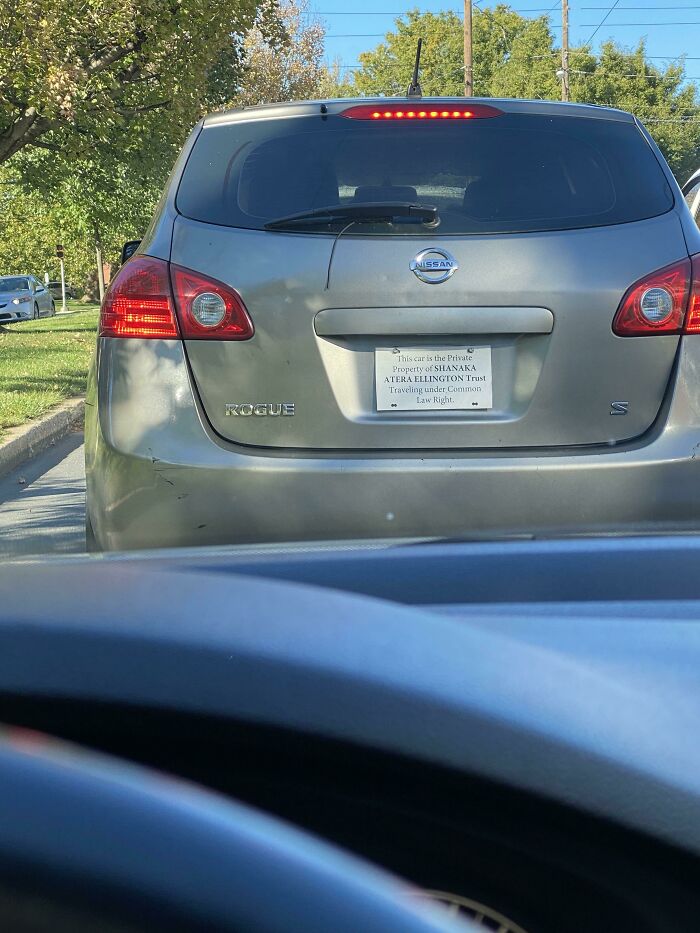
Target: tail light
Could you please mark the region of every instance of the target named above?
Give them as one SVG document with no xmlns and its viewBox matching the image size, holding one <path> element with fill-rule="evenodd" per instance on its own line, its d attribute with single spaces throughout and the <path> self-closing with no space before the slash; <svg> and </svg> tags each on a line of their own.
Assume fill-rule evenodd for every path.
<svg viewBox="0 0 700 933">
<path fill-rule="evenodd" d="M 623 297 L 613 322 L 613 332 L 619 336 L 648 336 L 658 334 L 700 333 L 700 254 L 683 260 L 655 272 L 631 286 Z"/>
<path fill-rule="evenodd" d="M 179 336 L 175 315 L 168 271 L 168 262 L 143 255 L 132 259 L 121 268 L 111 283 L 103 301 L 100 319 L 99 335 L 112 337 L 175 338 Z"/>
<path fill-rule="evenodd" d="M 190 270 L 173 265 L 171 271 L 179 322 L 183 337 L 193 339 L 246 340 L 254 335 L 254 327 L 242 300 L 236 291 L 220 282 L 201 275 Z"/>
<path fill-rule="evenodd" d="M 349 119 L 399 122 L 412 121 L 483 119 L 502 115 L 503 111 L 490 105 L 478 104 L 465 105 L 452 102 L 425 103 L 424 102 L 404 104 L 358 105 L 343 110 L 340 115 Z"/>
<path fill-rule="evenodd" d="M 188 339 L 243 340 L 253 336 L 254 328 L 240 296 L 232 289 L 218 281 L 153 257 L 139 256 L 126 262 L 109 287 L 102 306 L 99 331 L 100 336 L 169 339 L 183 337 Z"/>
<path fill-rule="evenodd" d="M 692 279 L 685 322 L 684 332 L 688 334 L 696 333 L 700 333 L 700 255 L 696 255 L 692 257 Z"/>
</svg>

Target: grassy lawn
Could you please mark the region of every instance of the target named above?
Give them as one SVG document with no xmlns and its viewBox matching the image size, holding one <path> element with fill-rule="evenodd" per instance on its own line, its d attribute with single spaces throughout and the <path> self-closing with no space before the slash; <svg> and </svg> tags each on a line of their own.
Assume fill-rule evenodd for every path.
<svg viewBox="0 0 700 933">
<path fill-rule="evenodd" d="M 22 424 L 43 414 L 66 398 L 84 392 L 88 365 L 94 348 L 99 309 L 97 305 L 70 301 L 68 305 L 73 314 L 59 315 L 49 318 L 4 326 L 6 332 L 0 331 L 0 443 L 7 428 Z"/>
</svg>

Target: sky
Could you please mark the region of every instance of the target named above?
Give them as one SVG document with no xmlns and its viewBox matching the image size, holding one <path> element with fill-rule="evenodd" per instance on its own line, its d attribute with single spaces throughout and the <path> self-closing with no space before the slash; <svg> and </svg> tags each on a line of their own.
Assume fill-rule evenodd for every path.
<svg viewBox="0 0 700 933">
<path fill-rule="evenodd" d="M 610 38 L 628 48 L 634 48 L 642 36 L 646 39 L 648 55 L 660 66 L 682 54 L 687 56 L 686 74 L 700 88 L 700 0 L 616 0 L 570 0 L 570 42 L 572 46 L 585 43 L 592 38 L 594 48 Z M 375 47 L 392 27 L 395 18 L 407 9 L 416 7 L 423 11 L 455 10 L 462 14 L 462 1 L 414 0 L 406 6 L 399 0 L 311 0 L 310 9 L 326 26 L 326 56 L 329 63 L 337 59 L 345 69 L 357 63 L 359 53 Z M 555 36 L 559 36 L 560 0 L 513 0 L 508 5 L 523 15 L 535 17 L 551 10 Z M 483 7 L 496 6 L 495 0 L 481 0 L 477 5 Z"/>
</svg>

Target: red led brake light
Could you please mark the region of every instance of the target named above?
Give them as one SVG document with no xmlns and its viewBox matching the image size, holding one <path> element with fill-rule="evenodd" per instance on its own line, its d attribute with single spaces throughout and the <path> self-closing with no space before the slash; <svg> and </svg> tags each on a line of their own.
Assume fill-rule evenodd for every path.
<svg viewBox="0 0 700 933">
<path fill-rule="evenodd" d="M 349 119 L 393 122 L 444 120 L 486 119 L 503 115 L 503 111 L 495 107 L 483 104 L 459 105 L 453 102 L 425 103 L 419 104 L 387 104 L 357 105 L 343 110 L 340 115 Z"/>
<path fill-rule="evenodd" d="M 179 337 L 175 316 L 168 273 L 168 262 L 144 255 L 132 259 L 121 268 L 111 283 L 103 301 L 100 318 L 99 336 L 131 338 L 170 339 Z"/>
</svg>

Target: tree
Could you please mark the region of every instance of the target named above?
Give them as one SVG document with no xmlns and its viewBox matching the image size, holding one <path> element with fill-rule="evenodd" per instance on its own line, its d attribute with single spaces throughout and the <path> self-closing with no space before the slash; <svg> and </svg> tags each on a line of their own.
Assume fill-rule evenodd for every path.
<svg viewBox="0 0 700 933">
<path fill-rule="evenodd" d="M 22 188 L 19 180 L 12 172 L 0 170 L 0 211 L 3 217 L 11 218 L 8 235 L 0 237 L 0 271 L 4 274 L 31 272 L 40 275 L 45 271 L 52 273 L 58 270 L 58 259 L 55 268 L 48 265 L 48 257 L 54 255 L 57 239 L 53 224 L 50 220 L 50 205 L 41 197 L 26 193 Z"/>
<path fill-rule="evenodd" d="M 229 35 L 217 53 L 214 48 L 209 67 L 198 72 L 198 87 L 190 88 L 186 119 L 170 123 L 173 110 L 145 109 L 131 115 L 127 125 L 107 117 L 99 139 L 85 136 L 78 121 L 53 131 L 25 146 L 0 168 L 0 205 L 6 221 L 0 244 L 0 270 L 58 274 L 55 245 L 59 240 L 65 244 L 67 275 L 81 287 L 94 276 L 96 239 L 101 243 L 106 261 L 116 262 L 124 240 L 140 237 L 145 230 L 177 153 L 192 124 L 205 112 L 227 104 L 244 105 L 302 97 L 328 96 L 340 70 L 328 69 L 323 62 L 323 28 L 307 20 L 306 8 L 288 0 L 280 4 L 266 0 L 245 28 Z"/>
<path fill-rule="evenodd" d="M 514 97 L 529 99 L 559 99 L 562 90 L 556 74 L 558 63 L 553 45 L 553 38 L 547 19 L 539 18 L 526 21 L 513 37 L 504 53 L 503 61 L 494 69 L 488 86 L 489 96 Z"/>
<path fill-rule="evenodd" d="M 116 262 L 123 240 L 140 237 L 145 231 L 179 146 L 161 137 L 155 124 L 145 124 L 139 135 L 143 157 L 131 141 L 109 147 L 98 147 L 91 153 L 76 154 L 72 159 L 57 158 L 53 152 L 38 148 L 27 148 L 7 163 L 5 172 L 15 177 L 13 196 L 13 208 L 5 215 L 14 218 L 8 232 L 12 235 L 20 225 L 22 230 L 14 245 L 0 242 L 0 264 L 7 268 L 7 261 L 15 255 L 18 245 L 22 244 L 27 256 L 43 255 L 43 261 L 27 268 L 40 270 L 55 266 L 52 245 L 47 252 L 46 246 L 60 240 L 66 244 L 66 266 L 74 283 L 82 285 L 88 278 L 90 269 L 102 268 L 96 260 L 96 247 L 103 251 L 105 261 Z M 31 215 L 21 224 L 18 217 L 27 215 L 28 211 L 34 212 L 38 222 L 32 222 Z"/>
<path fill-rule="evenodd" d="M 647 125 L 678 177 L 684 179 L 700 160 L 700 108 L 695 87 L 684 84 L 684 65 L 678 64 L 659 69 L 648 63 L 643 42 L 631 53 L 608 42 L 596 56 L 588 46 L 572 49 L 570 56 L 571 100 L 618 107 L 635 113 Z M 560 65 L 559 50 L 555 47 L 548 16 L 527 20 L 503 4 L 489 10 L 475 9 L 473 23 L 475 92 L 478 96 L 559 99 L 560 87 L 556 72 Z M 415 10 L 396 20 L 395 27 L 376 48 L 359 56 L 362 67 L 353 74 L 352 86 L 359 96 L 404 94 L 409 82 L 418 38 L 424 38 L 421 74 L 421 83 L 425 95 L 461 95 L 463 91 L 463 43 L 462 20 L 453 13 L 420 13 Z"/>
<path fill-rule="evenodd" d="M 208 81 L 209 73 L 232 48 L 231 36 L 248 27 L 254 15 L 254 0 L 224 3 L 213 0 L 0 0 L 0 164 L 29 147 L 46 147 L 63 154 L 80 153 L 100 145 L 113 145 L 116 135 L 128 128 L 131 138 L 137 137 L 148 115 L 156 112 L 162 137 L 182 137 L 182 126 L 189 126 L 199 114 L 204 98 L 217 92 L 216 84 Z"/>
<path fill-rule="evenodd" d="M 695 86 L 684 83 L 684 65 L 674 63 L 661 70 L 647 62 L 645 45 L 642 41 L 633 53 L 625 52 L 612 43 L 605 43 L 598 57 L 593 56 L 588 49 L 581 50 L 573 60 L 572 89 L 575 100 L 613 106 L 633 112 L 647 127 L 661 149 L 679 180 L 684 181 L 697 168 L 700 151 L 700 111 Z"/>
<path fill-rule="evenodd" d="M 230 102 L 231 106 L 252 106 L 269 102 L 310 99 L 329 96 L 339 81 L 339 68 L 329 69 L 323 62 L 325 30 L 321 23 L 309 19 L 307 0 L 263 0 L 258 10 L 254 24 L 244 35 L 241 44 L 241 59 L 240 84 Z M 276 22 L 277 28 L 271 26 Z"/>
<path fill-rule="evenodd" d="M 46 272 L 54 279 L 59 276 L 59 263 L 55 253 L 56 242 L 64 243 L 67 280 L 85 292 L 88 281 L 94 279 L 96 263 L 95 236 L 96 230 L 103 246 L 105 262 L 116 263 L 124 240 L 140 237 L 146 228 L 160 192 L 155 185 L 142 183 L 139 179 L 125 180 L 113 189 L 114 175 L 110 176 L 109 185 L 104 185 L 98 173 L 92 171 L 93 167 L 83 162 L 79 166 L 79 172 L 92 172 L 86 178 L 77 172 L 56 185 L 48 196 L 32 185 L 28 185 L 9 168 L 0 168 L 0 213 L 10 221 L 5 224 L 6 235 L 0 237 L 0 271 L 5 274 L 28 272 L 41 276 Z"/>
<path fill-rule="evenodd" d="M 426 13 L 413 10 L 395 22 L 395 31 L 387 33 L 386 40 L 375 49 L 358 56 L 363 67 L 352 76 L 356 92 L 363 96 L 381 94 L 393 95 L 405 93 L 411 79 L 418 37 L 423 38 L 420 79 L 424 95 L 454 96 L 463 94 L 464 83 L 462 19 L 452 12 Z M 491 96 L 491 85 L 495 75 L 507 59 L 511 46 L 518 36 L 529 30 L 531 22 L 503 5 L 493 9 L 475 10 L 473 34 L 474 54 L 474 89 L 477 96 Z"/>
</svg>

